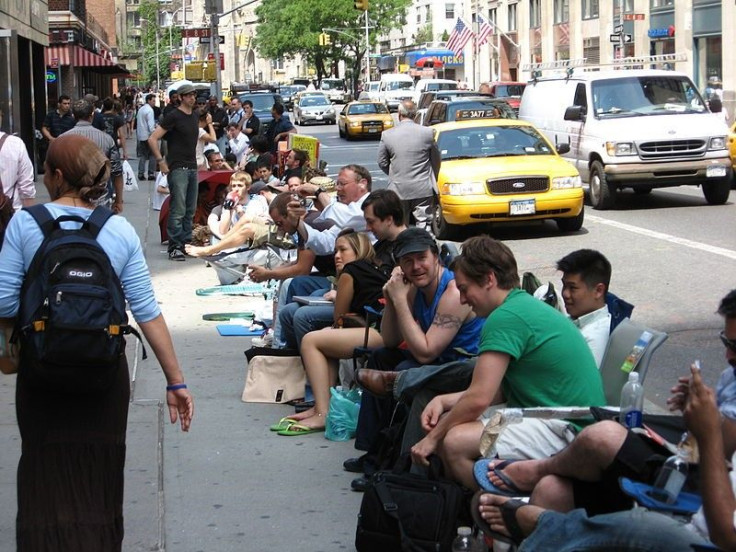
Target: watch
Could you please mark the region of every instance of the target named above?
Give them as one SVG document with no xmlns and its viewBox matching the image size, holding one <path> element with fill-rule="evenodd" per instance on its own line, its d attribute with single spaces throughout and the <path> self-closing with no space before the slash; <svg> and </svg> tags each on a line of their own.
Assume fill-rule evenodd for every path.
<svg viewBox="0 0 736 552">
<path fill-rule="evenodd" d="M 320 186 L 315 192 L 315 198 L 317 198 L 323 193 L 327 193 L 325 189 Z"/>
</svg>

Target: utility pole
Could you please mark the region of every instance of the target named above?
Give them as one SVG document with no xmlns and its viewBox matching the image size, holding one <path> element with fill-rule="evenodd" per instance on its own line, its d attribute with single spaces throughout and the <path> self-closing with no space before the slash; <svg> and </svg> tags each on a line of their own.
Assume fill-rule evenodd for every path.
<svg viewBox="0 0 736 552">
<path fill-rule="evenodd" d="M 365 26 L 365 39 L 366 43 L 365 54 L 366 65 L 365 72 L 365 82 L 370 81 L 370 55 L 369 32 L 369 23 L 368 12 L 367 8 L 364 12 Z"/>
</svg>

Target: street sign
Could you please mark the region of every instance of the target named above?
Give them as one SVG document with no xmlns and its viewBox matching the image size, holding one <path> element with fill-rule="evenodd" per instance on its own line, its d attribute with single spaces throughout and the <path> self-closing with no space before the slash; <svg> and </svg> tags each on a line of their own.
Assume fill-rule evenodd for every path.
<svg viewBox="0 0 736 552">
<path fill-rule="evenodd" d="M 183 38 L 198 38 L 211 37 L 211 28 L 190 28 L 188 29 L 182 29 L 181 32 Z"/>
<path fill-rule="evenodd" d="M 614 26 L 613 31 L 614 34 L 619 34 L 623 33 L 624 29 L 624 26 L 622 24 Z"/>
<path fill-rule="evenodd" d="M 202 44 L 209 44 L 211 41 L 211 37 L 200 37 L 199 41 L 201 45 Z M 225 42 L 225 37 L 221 35 L 218 35 L 219 43 L 220 44 L 224 44 Z"/>
<path fill-rule="evenodd" d="M 620 34 L 612 34 L 608 36 L 611 43 L 619 43 L 620 41 Z"/>
<path fill-rule="evenodd" d="M 48 83 L 52 83 L 56 82 L 57 78 L 57 75 L 55 71 L 46 71 L 46 82 Z"/>
<path fill-rule="evenodd" d="M 645 20 L 645 14 L 641 13 L 637 13 L 639 14 L 624 14 L 623 16 L 623 20 L 626 21 L 638 21 Z"/>
<path fill-rule="evenodd" d="M 623 37 L 623 42 L 626 43 L 631 43 L 633 40 L 633 38 L 631 34 L 624 34 Z"/>
</svg>

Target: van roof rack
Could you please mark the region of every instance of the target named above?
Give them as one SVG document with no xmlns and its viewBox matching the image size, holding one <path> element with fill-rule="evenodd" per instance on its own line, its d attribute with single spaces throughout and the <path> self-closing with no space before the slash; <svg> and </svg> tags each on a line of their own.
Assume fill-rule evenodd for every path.
<svg viewBox="0 0 736 552">
<path fill-rule="evenodd" d="M 565 71 L 567 77 L 572 76 L 576 69 L 587 71 L 598 70 L 601 68 L 631 68 L 642 67 L 646 65 L 668 65 L 678 62 L 687 61 L 687 55 L 683 53 L 673 53 L 671 54 L 665 54 L 645 56 L 637 56 L 615 59 L 608 63 L 602 63 L 590 64 L 586 63 L 587 58 L 583 58 L 540 63 L 526 64 L 522 66 L 522 71 L 530 71 L 532 80 L 536 80 L 540 78 L 543 71 Z"/>
</svg>

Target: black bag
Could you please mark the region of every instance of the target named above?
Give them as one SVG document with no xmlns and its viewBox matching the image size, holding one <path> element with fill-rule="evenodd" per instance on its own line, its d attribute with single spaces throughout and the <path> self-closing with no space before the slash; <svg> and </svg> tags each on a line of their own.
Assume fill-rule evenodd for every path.
<svg viewBox="0 0 736 552">
<path fill-rule="evenodd" d="M 139 338 L 138 332 L 129 326 L 123 289 L 109 258 L 95 238 L 113 212 L 103 207 L 97 207 L 87 220 L 77 216 L 64 216 L 54 219 L 42 204 L 23 209 L 32 215 L 44 234 L 44 239 L 34 256 L 21 287 L 17 326 L 20 343 L 20 373 L 32 385 L 79 393 L 106 390 L 115 379 L 125 344 L 124 335 L 133 334 Z M 81 223 L 80 229 L 63 229 L 60 224 L 66 220 Z"/>
<path fill-rule="evenodd" d="M 431 456 L 428 478 L 408 473 L 409 457 L 403 458 L 403 466 L 391 471 L 381 471 L 374 474 L 364 494 L 358 518 L 355 546 L 358 552 L 449 552 L 458 526 L 458 520 L 464 517 L 463 513 L 465 501 L 463 489 L 456 483 L 440 478 L 441 466 L 439 459 Z"/>
</svg>

